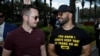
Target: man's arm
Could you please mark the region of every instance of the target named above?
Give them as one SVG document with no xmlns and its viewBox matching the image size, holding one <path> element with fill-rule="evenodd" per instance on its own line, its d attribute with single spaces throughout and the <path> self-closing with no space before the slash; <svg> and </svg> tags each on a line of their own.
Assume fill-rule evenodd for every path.
<svg viewBox="0 0 100 56">
<path fill-rule="evenodd" d="M 48 44 L 48 52 L 49 56 L 58 56 L 55 52 L 55 45 L 53 44 Z"/>
<path fill-rule="evenodd" d="M 40 50 L 41 48 L 41 55 L 43 56 L 47 56 L 46 51 L 45 45 L 41 45 Z"/>
<path fill-rule="evenodd" d="M 6 50 L 8 49 L 3 48 L 2 56 L 10 56 L 12 51 L 10 50 Z"/>
<path fill-rule="evenodd" d="M 90 44 L 82 46 L 82 49 L 83 51 L 81 56 L 90 56 L 91 50 Z"/>
</svg>

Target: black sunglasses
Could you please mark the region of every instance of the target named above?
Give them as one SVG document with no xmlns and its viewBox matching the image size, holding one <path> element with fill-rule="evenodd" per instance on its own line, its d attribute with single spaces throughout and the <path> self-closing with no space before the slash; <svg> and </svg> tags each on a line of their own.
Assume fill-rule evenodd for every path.
<svg viewBox="0 0 100 56">
<path fill-rule="evenodd" d="M 39 19 L 39 16 L 30 16 L 36 20 Z"/>
</svg>

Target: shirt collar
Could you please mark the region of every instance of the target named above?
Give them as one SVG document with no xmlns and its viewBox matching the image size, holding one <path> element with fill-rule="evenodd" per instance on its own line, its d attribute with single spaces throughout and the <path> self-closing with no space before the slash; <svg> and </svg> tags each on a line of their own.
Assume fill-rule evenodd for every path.
<svg viewBox="0 0 100 56">
<path fill-rule="evenodd" d="M 22 26 L 19 27 L 21 28 L 19 28 L 21 32 L 26 33 L 27 33 L 30 34 L 24 30 Z M 33 28 L 32 32 L 36 31 L 37 28 Z"/>
</svg>

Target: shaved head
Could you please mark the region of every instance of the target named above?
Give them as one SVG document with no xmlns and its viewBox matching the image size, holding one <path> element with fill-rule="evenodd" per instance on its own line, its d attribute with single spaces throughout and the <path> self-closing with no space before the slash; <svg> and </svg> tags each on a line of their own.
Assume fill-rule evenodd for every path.
<svg viewBox="0 0 100 56">
<path fill-rule="evenodd" d="M 21 15 L 30 15 L 31 11 L 31 8 L 33 8 L 37 10 L 38 10 L 36 6 L 28 5 L 24 5 L 21 11 Z"/>
</svg>

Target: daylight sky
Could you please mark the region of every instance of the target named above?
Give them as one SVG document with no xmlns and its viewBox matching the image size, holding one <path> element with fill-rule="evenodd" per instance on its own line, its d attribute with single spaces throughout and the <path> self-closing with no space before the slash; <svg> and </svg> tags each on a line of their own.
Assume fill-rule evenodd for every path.
<svg viewBox="0 0 100 56">
<path fill-rule="evenodd" d="M 56 8 L 57 10 L 58 8 L 61 4 L 65 4 L 69 5 L 69 0 L 52 0 L 52 7 Z M 81 2 L 77 2 L 79 3 L 76 3 L 76 7 L 83 8 L 81 6 Z M 89 2 L 86 2 L 84 7 L 87 8 L 89 8 Z M 45 0 L 47 1 L 45 2 L 49 4 L 50 2 L 50 0 Z M 93 8 L 93 5 L 92 6 Z"/>
</svg>

